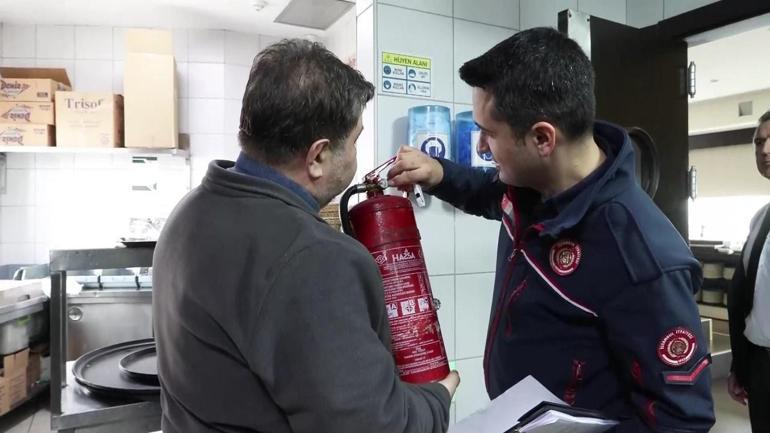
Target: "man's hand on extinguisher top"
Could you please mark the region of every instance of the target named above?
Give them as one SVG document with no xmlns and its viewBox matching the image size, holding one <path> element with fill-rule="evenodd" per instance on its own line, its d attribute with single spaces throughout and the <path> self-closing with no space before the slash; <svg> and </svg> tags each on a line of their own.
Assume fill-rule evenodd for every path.
<svg viewBox="0 0 770 433">
<path fill-rule="evenodd" d="M 444 173 L 441 164 L 433 158 L 419 150 L 408 146 L 402 146 L 399 150 L 396 161 L 387 174 L 389 185 L 401 189 L 407 189 L 413 185 L 418 184 L 422 187 L 428 189 L 433 187 L 439 184 L 443 178 Z"/>
<path fill-rule="evenodd" d="M 456 370 L 452 370 L 446 377 L 438 382 L 446 388 L 449 393 L 451 399 L 455 395 L 456 390 L 460 383 L 460 379 L 459 374 Z"/>
</svg>

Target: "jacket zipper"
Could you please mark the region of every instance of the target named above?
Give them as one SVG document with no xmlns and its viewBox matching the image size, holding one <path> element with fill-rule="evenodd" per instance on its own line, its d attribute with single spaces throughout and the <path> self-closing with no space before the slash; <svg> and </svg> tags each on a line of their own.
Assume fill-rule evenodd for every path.
<svg viewBox="0 0 770 433">
<path fill-rule="evenodd" d="M 510 309 L 514 302 L 520 297 L 522 292 L 527 286 L 527 279 L 525 278 L 511 293 L 508 297 L 506 301 L 505 308 L 506 312 Z M 510 315 L 503 313 L 506 318 L 506 323 L 505 334 L 508 338 L 512 335 L 513 329 L 512 321 Z"/>
<path fill-rule="evenodd" d="M 574 358 L 572 368 L 572 376 L 570 381 L 568 384 L 563 397 L 564 401 L 571 406 L 575 405 L 576 399 L 577 387 L 582 383 L 583 379 L 583 372 L 586 362 Z"/>
<path fill-rule="evenodd" d="M 518 237 L 514 245 L 512 252 L 507 258 L 506 273 L 503 283 L 494 315 L 487 337 L 486 348 L 484 359 L 484 370 L 486 389 L 490 390 L 489 371 L 489 363 L 495 336 L 497 331 L 506 296 L 512 275 L 513 271 L 514 263 L 519 247 Z"/>
</svg>

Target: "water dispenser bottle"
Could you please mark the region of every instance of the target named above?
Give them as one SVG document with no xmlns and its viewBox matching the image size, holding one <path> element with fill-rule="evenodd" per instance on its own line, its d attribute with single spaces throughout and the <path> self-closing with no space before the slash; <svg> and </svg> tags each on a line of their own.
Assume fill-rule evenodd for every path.
<svg viewBox="0 0 770 433">
<path fill-rule="evenodd" d="M 436 105 L 426 105 L 413 107 L 409 109 L 409 128 L 408 132 L 410 145 L 434 157 L 438 157 L 448 159 L 452 159 L 451 145 L 450 139 L 451 135 L 451 128 L 450 111 L 447 107 Z"/>
<path fill-rule="evenodd" d="M 473 120 L 471 111 L 457 113 L 455 128 L 456 132 L 457 160 L 458 164 L 486 170 L 495 170 L 495 165 L 491 152 L 478 153 L 478 145 L 481 131 Z"/>
</svg>

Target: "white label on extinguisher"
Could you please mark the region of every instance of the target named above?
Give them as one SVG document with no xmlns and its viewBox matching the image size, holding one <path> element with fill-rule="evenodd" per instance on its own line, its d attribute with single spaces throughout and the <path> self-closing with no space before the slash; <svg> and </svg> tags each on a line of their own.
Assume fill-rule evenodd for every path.
<svg viewBox="0 0 770 433">
<path fill-rule="evenodd" d="M 481 131 L 476 130 L 471 132 L 471 167 L 489 167 L 494 168 L 495 164 L 491 152 L 479 153 L 478 143 L 480 139 Z"/>
<path fill-rule="evenodd" d="M 413 146 L 418 148 L 423 152 L 433 157 L 445 158 L 447 159 L 451 158 L 451 153 L 449 136 L 445 134 L 434 134 L 418 133 L 414 135 L 415 142 Z"/>
<path fill-rule="evenodd" d="M 439 325 L 432 301 L 432 295 L 421 249 L 418 244 L 373 252 L 372 255 L 379 266 L 384 282 L 386 308 L 391 327 L 393 352 L 402 379 L 408 381 L 410 376 L 447 365 L 447 360 Z"/>
</svg>

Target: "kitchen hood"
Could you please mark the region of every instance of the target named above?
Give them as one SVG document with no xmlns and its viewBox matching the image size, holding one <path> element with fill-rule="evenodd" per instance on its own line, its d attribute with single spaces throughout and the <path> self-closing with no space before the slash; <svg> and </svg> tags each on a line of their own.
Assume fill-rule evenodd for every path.
<svg viewBox="0 0 770 433">
<path fill-rule="evenodd" d="M 325 30 L 333 24 L 352 7 L 356 4 L 354 1 L 339 0 L 291 0 L 284 10 L 277 17 L 274 22 L 316 29 Z"/>
</svg>

